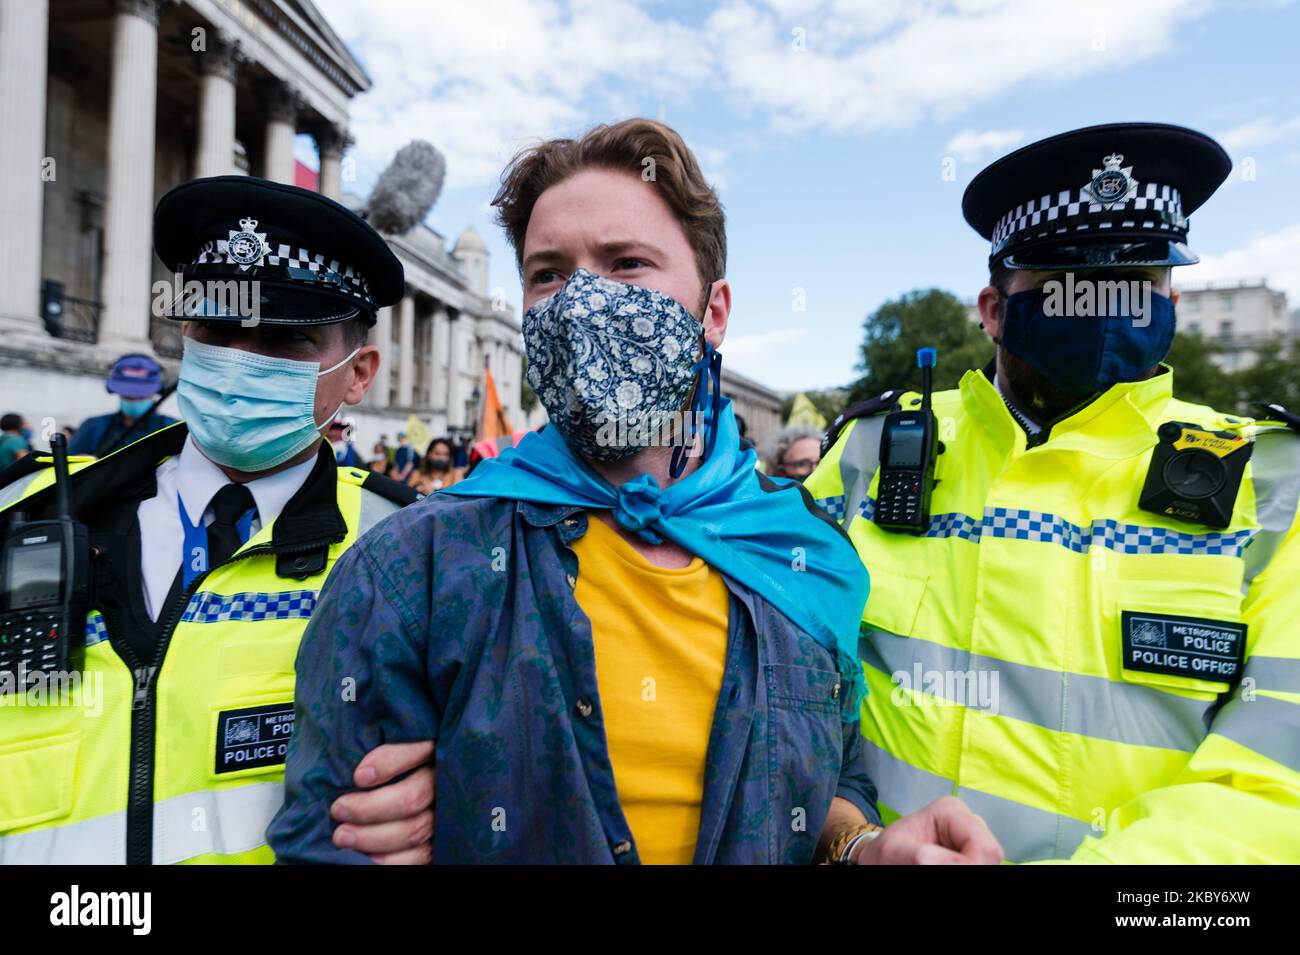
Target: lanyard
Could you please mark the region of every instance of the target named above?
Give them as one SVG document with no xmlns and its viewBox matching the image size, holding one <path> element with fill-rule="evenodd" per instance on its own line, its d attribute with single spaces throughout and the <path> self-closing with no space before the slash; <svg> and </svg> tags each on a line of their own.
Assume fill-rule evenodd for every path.
<svg viewBox="0 0 1300 955">
<path fill-rule="evenodd" d="M 183 589 L 188 590 L 194 579 L 208 570 L 208 534 L 201 514 L 198 525 L 191 525 L 179 491 L 177 497 L 179 515 L 184 533 L 182 557 Z M 239 520 L 236 525 L 242 541 L 248 541 L 255 508 L 250 508 Z"/>
</svg>

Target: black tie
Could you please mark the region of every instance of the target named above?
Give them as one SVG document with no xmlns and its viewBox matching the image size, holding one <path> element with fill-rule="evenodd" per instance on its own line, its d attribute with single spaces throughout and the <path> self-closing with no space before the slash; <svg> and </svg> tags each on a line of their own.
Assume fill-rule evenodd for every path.
<svg viewBox="0 0 1300 955">
<path fill-rule="evenodd" d="M 230 483 L 221 488 L 213 498 L 211 504 L 214 520 L 207 528 L 208 554 L 208 568 L 212 569 L 229 559 L 243 543 L 237 525 L 238 520 L 248 511 L 256 506 L 250 491 L 242 484 Z"/>
</svg>

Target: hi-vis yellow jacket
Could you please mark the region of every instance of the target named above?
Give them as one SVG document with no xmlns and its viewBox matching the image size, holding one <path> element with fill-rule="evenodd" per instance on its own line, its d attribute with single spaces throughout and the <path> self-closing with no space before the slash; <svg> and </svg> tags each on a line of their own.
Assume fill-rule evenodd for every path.
<svg viewBox="0 0 1300 955">
<path fill-rule="evenodd" d="M 1295 516 L 1300 495 L 1300 435 L 1278 426 L 1223 415 L 1173 398 L 1171 370 L 1145 381 L 1117 385 L 1037 439 L 1029 439 L 984 372 L 968 372 L 957 389 L 933 396 L 944 453 L 939 456 L 928 532 L 890 533 L 872 522 L 881 417 L 862 417 L 850 422 L 806 485 L 814 497 L 844 524 L 873 578 L 859 645 L 869 689 L 862 720 L 869 769 L 887 819 L 912 812 L 940 796 L 957 795 L 988 822 L 1012 861 L 1055 860 L 1125 863 L 1300 863 L 1300 537 Z M 1256 443 L 1228 528 L 1217 530 L 1139 510 L 1138 501 L 1161 422 L 1179 421 L 1252 435 Z M 1125 631 L 1147 660 L 1188 639 L 1231 642 L 1245 625 L 1245 666 L 1238 680 L 1201 679 L 1124 666 Z M 919 405 L 918 395 L 903 396 L 903 407 Z"/>
<path fill-rule="evenodd" d="M 187 435 L 183 422 L 161 430 L 93 463 L 76 462 L 72 482 L 74 511 L 91 529 L 91 541 L 115 542 L 126 550 L 94 559 L 96 595 L 87 620 L 84 651 L 75 647 L 68 681 L 0 697 L 0 863 L 260 863 L 274 861 L 263 833 L 282 801 L 284 755 L 293 726 L 294 664 L 298 646 L 323 582 L 337 558 L 370 526 L 414 497 L 408 489 L 355 468 L 338 468 L 328 442 L 322 445 L 315 468 L 278 517 L 252 537 L 229 561 L 209 570 L 162 610 L 156 658 L 138 659 L 123 628 L 142 625 L 130 606 L 142 608 L 138 525 L 132 525 L 136 500 L 155 494 L 154 468 L 181 450 Z M 0 490 L 0 523 L 15 506 L 35 520 L 53 505 L 49 459 Z M 130 560 L 131 534 L 98 537 L 106 516 L 115 512 L 135 531 L 135 561 Z"/>
</svg>

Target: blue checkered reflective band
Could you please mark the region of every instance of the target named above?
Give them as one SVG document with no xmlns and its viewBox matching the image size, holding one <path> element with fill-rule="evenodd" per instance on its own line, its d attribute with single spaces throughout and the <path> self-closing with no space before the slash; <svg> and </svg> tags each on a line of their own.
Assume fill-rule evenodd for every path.
<svg viewBox="0 0 1300 955">
<path fill-rule="evenodd" d="M 815 503 L 826 511 L 837 521 L 842 521 L 844 517 L 845 507 L 845 495 L 838 495 L 827 498 L 816 499 Z"/>
<path fill-rule="evenodd" d="M 1240 557 L 1254 535 L 1254 531 L 1191 533 L 1156 527 L 1122 523 L 1115 520 L 1095 520 L 1087 527 L 1075 524 L 1057 515 L 1023 509 L 994 507 L 985 509 L 982 520 L 957 512 L 933 515 L 924 536 L 935 538 L 953 537 L 977 543 L 983 536 L 1059 544 L 1077 553 L 1087 553 L 1094 545 L 1122 553 L 1139 555 L 1150 554 L 1223 555 Z M 816 501 L 839 521 L 844 519 L 845 501 L 843 495 Z M 870 522 L 876 501 L 867 498 L 859 507 L 859 514 Z"/>
<path fill-rule="evenodd" d="M 249 592 L 230 595 L 222 595 L 210 592 L 199 592 L 192 597 L 181 619 L 183 623 L 212 623 L 230 621 L 253 621 L 273 619 L 310 619 L 317 599 L 317 591 L 302 590 L 276 593 L 261 593 Z"/>
<path fill-rule="evenodd" d="M 84 645 L 88 647 L 103 641 L 107 639 L 107 632 L 105 622 L 101 613 L 97 610 L 87 613 Z"/>
</svg>

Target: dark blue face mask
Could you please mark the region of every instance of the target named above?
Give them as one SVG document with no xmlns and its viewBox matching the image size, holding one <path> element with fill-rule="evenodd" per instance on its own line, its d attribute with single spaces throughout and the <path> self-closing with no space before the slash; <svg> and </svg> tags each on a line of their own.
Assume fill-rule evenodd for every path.
<svg viewBox="0 0 1300 955">
<path fill-rule="evenodd" d="M 1148 312 L 1139 321 L 1132 310 L 1101 316 L 1046 315 L 1047 293 L 1039 287 L 1008 296 L 1000 343 L 1043 375 L 1054 387 L 1067 394 L 1081 396 L 1100 391 L 1118 382 L 1136 381 L 1168 354 L 1174 335 L 1176 322 L 1173 300 L 1157 293 L 1151 293 Z"/>
</svg>

